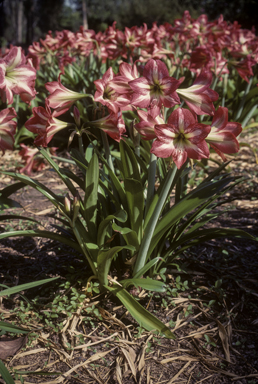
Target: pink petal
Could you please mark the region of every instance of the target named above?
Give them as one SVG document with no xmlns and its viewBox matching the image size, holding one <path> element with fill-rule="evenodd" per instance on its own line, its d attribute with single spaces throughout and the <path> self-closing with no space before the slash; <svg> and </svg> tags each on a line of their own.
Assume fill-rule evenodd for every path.
<svg viewBox="0 0 258 384">
<path fill-rule="evenodd" d="M 211 126 L 219 130 L 225 128 L 228 122 L 228 109 L 224 107 L 219 107 L 217 111 L 215 113 L 213 117 L 212 123 Z"/>
<path fill-rule="evenodd" d="M 187 126 L 188 128 L 188 126 L 196 123 L 196 119 L 192 112 L 186 109 L 180 108 L 178 108 L 172 112 L 168 119 L 168 123 L 172 125 L 177 126 L 179 131 L 184 131 Z"/>
<path fill-rule="evenodd" d="M 162 61 L 158 60 L 150 59 L 145 66 L 143 72 L 143 76 L 147 78 L 149 82 L 153 83 L 158 81 L 158 79 L 162 79 L 165 77 L 169 77 L 169 73 L 167 68 L 165 64 Z"/>
<path fill-rule="evenodd" d="M 239 144 L 233 133 L 229 132 L 221 131 L 219 132 L 211 132 L 211 133 L 206 139 L 206 141 L 216 148 L 222 152 L 227 154 L 236 153 L 239 151 Z"/>
<path fill-rule="evenodd" d="M 173 160 L 175 163 L 178 169 L 180 169 L 182 166 L 187 160 L 188 156 L 187 157 L 187 152 L 183 150 L 179 150 L 175 149 L 172 152 L 172 156 Z"/>
</svg>

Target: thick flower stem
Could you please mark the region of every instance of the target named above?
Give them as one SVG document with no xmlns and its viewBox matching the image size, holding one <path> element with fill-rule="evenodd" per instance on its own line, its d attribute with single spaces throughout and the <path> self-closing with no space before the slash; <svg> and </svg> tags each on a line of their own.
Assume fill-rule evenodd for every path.
<svg viewBox="0 0 258 384">
<path fill-rule="evenodd" d="M 242 114 L 242 113 L 246 99 L 246 97 L 249 93 L 253 80 L 253 78 L 252 76 L 249 80 L 249 83 L 247 83 L 245 92 L 241 100 L 240 106 L 239 107 L 236 113 L 234 120 L 239 120 Z"/>
<path fill-rule="evenodd" d="M 134 268 L 133 277 L 138 271 L 144 267 L 147 261 L 149 247 L 151 243 L 153 234 L 165 203 L 171 190 L 174 186 L 177 179 L 181 173 L 183 166 L 179 171 L 177 168 L 174 163 L 174 165 L 169 171 L 166 177 L 166 181 L 163 187 L 157 204 L 155 208 L 151 218 L 148 223 L 144 235 L 137 257 Z"/>
<path fill-rule="evenodd" d="M 104 148 L 105 152 L 105 156 L 109 166 L 112 172 L 115 173 L 114 166 L 113 164 L 108 141 L 107 134 L 103 131 L 101 129 L 101 134 Z"/>
<path fill-rule="evenodd" d="M 154 195 L 155 190 L 155 186 L 156 168 L 157 158 L 155 154 L 151 153 L 150 158 L 148 173 L 148 180 L 147 195 L 145 211 L 145 217 L 147 213 L 153 197 Z"/>
<path fill-rule="evenodd" d="M 112 172 L 115 174 L 115 171 L 111 155 L 110 150 L 109 144 L 106 132 L 105 132 L 101 130 L 101 134 L 104 148 L 105 152 L 105 156 L 111 171 Z M 111 183 L 113 191 L 115 198 L 119 199 L 116 188 L 114 186 L 112 181 L 111 179 Z"/>
<path fill-rule="evenodd" d="M 79 144 L 79 150 L 80 152 L 83 156 L 84 158 L 85 154 L 83 144 L 82 137 L 83 136 L 79 135 L 79 140 L 78 138 Z"/>
</svg>

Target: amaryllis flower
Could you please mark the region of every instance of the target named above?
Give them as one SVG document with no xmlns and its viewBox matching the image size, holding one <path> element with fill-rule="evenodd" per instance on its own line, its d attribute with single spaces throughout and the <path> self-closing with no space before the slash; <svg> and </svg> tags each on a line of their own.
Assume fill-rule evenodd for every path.
<svg viewBox="0 0 258 384">
<path fill-rule="evenodd" d="M 12 150 L 13 148 L 14 140 L 14 136 L 16 129 L 17 122 L 16 124 L 16 122 L 12 120 L 16 117 L 16 113 L 14 109 L 15 108 L 6 108 L 0 112 L 0 148 L 3 152 L 4 153 L 6 149 Z"/>
<path fill-rule="evenodd" d="M 118 142 L 119 142 L 123 133 L 126 132 L 124 120 L 123 120 L 121 111 L 117 112 L 119 113 L 112 113 L 98 120 L 92 121 L 89 124 L 98 128 L 103 130 L 105 132 L 112 138 Z"/>
<path fill-rule="evenodd" d="M 114 88 L 109 84 L 114 78 L 115 76 L 111 67 L 106 71 L 106 72 L 101 79 L 94 81 L 97 90 L 96 91 L 94 96 L 94 100 L 101 103 L 102 105 L 106 105 L 111 112 L 117 113 L 121 109 L 128 109 L 128 105 L 130 101 L 127 95 L 121 94 L 116 92 Z"/>
<path fill-rule="evenodd" d="M 30 58 L 26 64 L 26 59 L 22 51 L 21 47 L 12 47 L 9 52 L 5 57 L 0 59 L 0 87 L 2 100 L 4 103 L 7 99 L 8 104 L 13 104 L 13 94 L 20 94 L 22 100 L 26 102 L 30 100 L 35 97 L 36 93 L 34 87 L 36 76 L 36 71 L 32 64 Z"/>
<path fill-rule="evenodd" d="M 40 154 L 39 150 L 36 148 L 31 148 L 27 146 L 24 144 L 20 144 L 20 145 L 22 149 L 18 152 L 21 157 L 24 163 L 24 167 L 20 168 L 19 167 L 19 172 L 30 176 L 32 172 L 37 172 L 42 170 L 45 168 L 45 164 L 44 159 Z M 51 147 L 49 152 L 53 155 L 56 155 L 56 147 Z"/>
<path fill-rule="evenodd" d="M 58 116 L 66 112 L 70 107 L 76 101 L 85 97 L 87 95 L 76 92 L 75 92 L 68 89 L 61 84 L 60 75 L 58 81 L 50 82 L 46 83 L 45 85 L 46 89 L 50 92 L 50 94 L 47 99 L 49 103 L 49 106 L 55 110 L 53 114 L 53 116 Z"/>
<path fill-rule="evenodd" d="M 19 172 L 30 176 L 32 172 L 33 171 L 37 170 L 38 171 L 43 170 L 45 166 L 43 157 L 36 156 L 41 152 L 36 148 L 31 148 L 27 146 L 24 144 L 20 144 L 20 145 L 22 149 L 18 152 L 21 157 L 24 163 L 24 167 L 20 168 L 19 167 Z"/>
<path fill-rule="evenodd" d="M 211 84 L 212 80 L 212 72 L 203 69 L 199 76 L 195 80 L 192 86 L 188 88 L 182 89 L 177 89 L 176 93 L 177 92 L 182 100 L 184 100 L 190 109 L 198 115 L 205 115 L 203 114 L 213 115 L 215 110 L 213 102 L 217 100 L 219 96 L 218 93 L 209 88 Z"/>
<path fill-rule="evenodd" d="M 131 87 L 130 87 L 128 83 L 133 80 L 138 78 L 139 76 L 138 70 L 136 65 L 135 63 L 132 67 L 130 64 L 124 62 L 120 64 L 119 69 L 119 74 L 114 77 L 109 83 L 110 87 L 118 93 L 120 94 L 131 93 L 132 95 L 133 91 Z"/>
<path fill-rule="evenodd" d="M 224 161 L 226 161 L 224 154 L 228 154 L 237 153 L 239 150 L 239 144 L 236 138 L 242 131 L 242 127 L 240 123 L 234 122 L 228 122 L 228 109 L 224 107 L 219 107 L 215 113 L 212 121 L 210 133 L 205 140 L 209 143 L 212 148 L 219 154 Z"/>
<path fill-rule="evenodd" d="M 210 126 L 198 123 L 195 116 L 188 109 L 178 108 L 169 116 L 167 124 L 155 125 L 155 131 L 157 138 L 152 145 L 151 152 L 157 156 L 163 158 L 172 157 L 178 169 L 185 163 L 188 157 L 194 159 L 209 158 L 209 149 L 205 139 L 210 131 Z"/>
<path fill-rule="evenodd" d="M 130 87 L 132 88 L 134 92 L 132 96 L 131 103 L 132 105 L 143 108 L 154 107 L 157 114 L 162 105 L 169 108 L 174 106 L 180 103 L 180 100 L 178 96 L 175 91 L 181 83 L 174 78 L 169 76 L 168 70 L 165 64 L 159 60 L 150 59 L 147 63 L 144 68 L 143 73 L 143 77 L 133 80 L 129 82 Z"/>
<path fill-rule="evenodd" d="M 154 112 L 153 114 L 153 109 L 152 109 L 147 112 L 143 110 L 137 110 L 138 115 L 140 118 L 140 122 L 136 124 L 135 125 L 135 129 L 141 134 L 143 139 L 146 140 L 151 140 L 156 138 L 156 134 L 154 129 L 156 125 L 161 124 L 165 124 L 164 118 L 159 115 L 156 116 Z"/>
<path fill-rule="evenodd" d="M 135 27 L 129 28 L 125 27 L 124 36 L 125 34 L 126 46 L 128 46 L 133 52 L 133 49 L 140 46 L 141 35 L 140 37 L 138 34 L 138 28 L 134 26 Z"/>
<path fill-rule="evenodd" d="M 28 51 L 28 57 L 32 59 L 33 66 L 38 70 L 40 69 L 40 64 L 41 60 L 45 61 L 44 60 L 46 56 L 46 50 L 45 48 L 41 46 L 39 42 L 33 42 L 31 46 L 29 46 Z"/>
<path fill-rule="evenodd" d="M 254 59 L 253 60 L 249 54 L 245 59 L 238 62 L 232 61 L 231 64 L 232 65 L 235 67 L 238 73 L 241 77 L 243 79 L 249 83 L 249 81 L 248 77 L 251 78 L 249 77 L 253 76 L 252 65 L 253 67 L 256 63 L 256 62 Z"/>
<path fill-rule="evenodd" d="M 207 67 L 212 61 L 212 55 L 211 50 L 204 46 L 198 46 L 200 47 L 196 47 L 191 54 L 191 58 L 190 69 L 195 69 L 195 70 L 203 67 Z"/>
<path fill-rule="evenodd" d="M 46 147 L 53 137 L 55 133 L 71 125 L 71 124 L 59 120 L 53 116 L 50 109 L 47 100 L 46 102 L 46 108 L 42 107 L 36 107 L 32 109 L 33 114 L 34 116 L 28 120 L 25 124 L 26 129 L 34 133 L 38 134 L 34 141 L 34 145 Z"/>
</svg>

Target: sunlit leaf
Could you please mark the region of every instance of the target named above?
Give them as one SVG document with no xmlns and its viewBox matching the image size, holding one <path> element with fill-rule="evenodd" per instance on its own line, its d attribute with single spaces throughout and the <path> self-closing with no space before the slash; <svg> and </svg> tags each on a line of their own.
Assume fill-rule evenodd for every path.
<svg viewBox="0 0 258 384">
<path fill-rule="evenodd" d="M 174 334 L 158 319 L 149 312 L 130 294 L 123 288 L 118 286 L 117 284 L 112 287 L 105 286 L 106 288 L 119 298 L 119 299 L 127 309 L 135 320 L 139 323 L 139 325 L 149 331 L 155 331 L 164 336 L 170 339 L 175 339 Z"/>
</svg>

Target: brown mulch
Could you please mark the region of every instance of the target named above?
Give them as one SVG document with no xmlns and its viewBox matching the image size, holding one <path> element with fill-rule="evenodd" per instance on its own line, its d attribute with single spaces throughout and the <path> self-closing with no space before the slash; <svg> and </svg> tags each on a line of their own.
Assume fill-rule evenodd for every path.
<svg viewBox="0 0 258 384">
<path fill-rule="evenodd" d="M 225 239 L 208 242 L 182 255 L 166 273 L 168 288 L 167 294 L 149 294 L 143 290 L 139 294 L 140 302 L 172 329 L 177 339 L 169 340 L 143 330 L 138 325 L 115 299 L 106 294 L 87 295 L 81 306 L 69 316 L 64 312 L 57 315 L 64 328 L 56 330 L 46 322 L 49 301 L 53 300 L 56 294 L 69 295 L 68 290 L 61 289 L 56 282 L 52 288 L 43 286 L 4 298 L 0 301 L 0 319 L 30 329 L 26 347 L 4 360 L 6 367 L 15 374 L 15 383 L 110 383 L 127 384 L 132 383 L 219 384 L 223 383 L 254 384 L 258 382 L 258 283 L 258 243 L 245 239 Z M 62 281 L 71 280 L 77 289 L 85 293 L 89 271 L 74 250 L 47 239 L 25 238 L 13 238 L 0 241 L 0 284 L 12 286 L 59 275 Z M 258 139 L 255 135 L 249 138 L 252 148 L 242 147 L 239 154 L 230 164 L 232 173 L 250 177 L 228 194 L 227 212 L 219 217 L 212 226 L 219 226 L 240 228 L 258 237 L 258 167 L 254 151 L 257 147 Z M 15 193 L 15 199 L 21 203 L 24 209 L 19 214 L 35 217 L 46 228 L 55 223 L 51 217 L 52 207 L 38 192 L 29 187 Z M 65 188 L 49 168 L 34 177 L 60 194 L 65 192 Z M 13 170 L 19 160 L 17 153 L 8 152 L 0 160 L 0 168 Z M 26 299 L 33 306 L 33 300 L 38 295 L 43 306 L 26 312 Z M 1 174 L 0 188 L 11 183 L 11 179 Z M 10 223 L 4 221 L 0 226 L 1 231 L 11 228 Z M 17 220 L 16 229 L 22 229 L 26 224 Z M 21 305 L 25 306 L 23 316 L 17 314 Z M 98 310 L 95 314 L 89 309 L 93 306 Z M 13 340 L 16 335 L 10 335 Z"/>
</svg>

